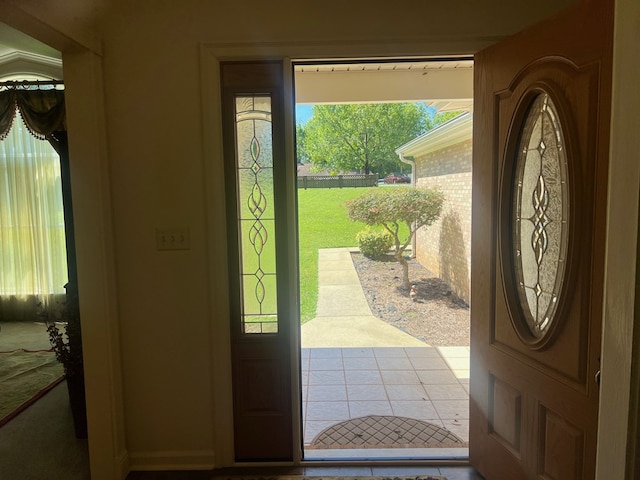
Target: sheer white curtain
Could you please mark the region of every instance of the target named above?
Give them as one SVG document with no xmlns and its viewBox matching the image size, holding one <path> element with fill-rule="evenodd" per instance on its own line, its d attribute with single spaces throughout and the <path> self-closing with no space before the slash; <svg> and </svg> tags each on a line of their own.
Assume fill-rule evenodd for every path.
<svg viewBox="0 0 640 480">
<path fill-rule="evenodd" d="M 59 156 L 47 141 L 37 139 L 30 134 L 18 113 L 8 137 L 0 143 L 0 298 L 15 297 L 20 300 L 35 296 L 46 303 L 51 295 L 63 293 L 67 278 L 67 270 L 65 236 Z"/>
</svg>

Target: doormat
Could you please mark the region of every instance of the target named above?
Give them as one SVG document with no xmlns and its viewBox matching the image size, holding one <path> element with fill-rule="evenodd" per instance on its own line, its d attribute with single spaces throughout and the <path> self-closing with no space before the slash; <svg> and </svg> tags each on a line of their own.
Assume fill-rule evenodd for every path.
<svg viewBox="0 0 640 480">
<path fill-rule="evenodd" d="M 216 476 L 214 473 L 213 480 L 447 480 L 447 477 L 438 475 L 396 476 L 335 476 L 279 475 L 250 476 L 234 475 L 228 475 Z"/>
<path fill-rule="evenodd" d="M 14 351 L 0 353 L 0 426 L 4 425 L 58 384 L 63 380 L 63 366 L 56 360 L 55 353 L 51 351 L 32 351 L 16 350 Z"/>
<path fill-rule="evenodd" d="M 428 422 L 405 417 L 389 416 L 366 416 L 341 422 L 329 427 L 318 434 L 311 442 L 309 449 L 351 449 L 374 448 L 463 448 L 469 446 L 463 440 L 445 428 Z"/>
</svg>

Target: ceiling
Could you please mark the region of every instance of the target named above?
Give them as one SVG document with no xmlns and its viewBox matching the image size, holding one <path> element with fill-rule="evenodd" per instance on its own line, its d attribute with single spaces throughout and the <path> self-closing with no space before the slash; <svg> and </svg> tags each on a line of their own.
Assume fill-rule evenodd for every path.
<svg viewBox="0 0 640 480">
<path fill-rule="evenodd" d="M 317 104 L 322 103 L 354 103 L 423 101 L 441 111 L 454 110 L 468 110 L 472 108 L 473 61 L 469 59 L 454 59 L 442 60 L 407 59 L 390 61 L 378 60 L 371 62 L 354 61 L 302 63 L 295 64 L 296 98 L 297 103 Z M 62 64 L 60 52 L 3 23 L 0 23 L 0 78 L 14 78 L 17 72 L 23 77 L 33 75 L 62 79 Z"/>
<path fill-rule="evenodd" d="M 472 69 L 473 65 L 473 61 L 467 58 L 437 60 L 421 60 L 409 59 L 392 62 L 381 61 L 379 60 L 371 62 L 359 62 L 355 61 L 338 63 L 301 63 L 295 65 L 295 73 L 306 73 L 365 72 L 417 72 L 423 74 L 427 74 L 431 72 L 447 70 L 453 70 Z"/>
<path fill-rule="evenodd" d="M 301 63 L 295 65 L 296 102 L 310 104 L 331 103 L 413 102 L 423 101 L 440 111 L 472 110 L 473 96 L 473 60 L 469 59 L 452 58 L 444 60 L 402 60 L 366 62 L 316 63 Z"/>
<path fill-rule="evenodd" d="M 45 44 L 3 23 L 0 23 L 0 79 L 30 79 L 36 77 L 62 79 L 62 68 L 61 53 Z"/>
<path fill-rule="evenodd" d="M 58 51 L 35 39 L 3 23 L 0 23 L 0 59 L 6 55 L 17 51 L 29 53 L 57 59 L 61 59 L 61 55 Z"/>
</svg>

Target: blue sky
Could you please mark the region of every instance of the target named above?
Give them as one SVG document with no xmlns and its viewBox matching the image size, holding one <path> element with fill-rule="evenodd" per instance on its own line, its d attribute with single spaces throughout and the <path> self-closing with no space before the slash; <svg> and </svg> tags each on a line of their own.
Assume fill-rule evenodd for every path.
<svg viewBox="0 0 640 480">
<path fill-rule="evenodd" d="M 304 124 L 311 118 L 312 114 L 313 104 L 296 104 L 295 110 L 296 116 L 296 124 L 299 125 Z M 432 115 L 436 115 L 436 110 L 431 107 L 426 107 Z"/>
<path fill-rule="evenodd" d="M 303 124 L 307 122 L 312 115 L 312 111 L 313 105 L 309 104 L 296 104 L 295 110 L 296 114 L 296 124 Z"/>
</svg>

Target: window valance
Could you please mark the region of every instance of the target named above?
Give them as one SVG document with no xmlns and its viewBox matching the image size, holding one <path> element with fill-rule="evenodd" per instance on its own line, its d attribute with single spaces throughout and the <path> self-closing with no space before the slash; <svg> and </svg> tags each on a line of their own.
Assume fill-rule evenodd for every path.
<svg viewBox="0 0 640 480">
<path fill-rule="evenodd" d="M 39 139 L 51 141 L 53 132 L 66 130 L 65 119 L 65 112 L 64 91 L 53 89 L 8 89 L 0 92 L 0 140 L 5 139 L 11 128 L 17 111 L 19 111 L 29 132 Z"/>
</svg>

